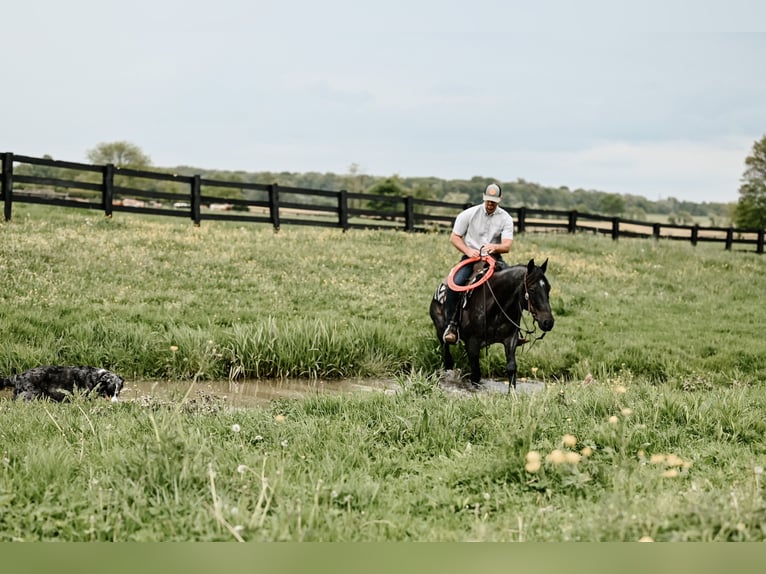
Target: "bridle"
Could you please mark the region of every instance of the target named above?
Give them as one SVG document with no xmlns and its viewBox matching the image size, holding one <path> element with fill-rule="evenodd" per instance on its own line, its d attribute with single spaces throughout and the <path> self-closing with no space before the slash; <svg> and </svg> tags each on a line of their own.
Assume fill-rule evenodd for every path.
<svg viewBox="0 0 766 574">
<path fill-rule="evenodd" d="M 516 322 L 508 315 L 492 289 L 490 282 L 486 284 L 489 291 L 502 314 L 511 324 L 526 335 L 532 335 L 536 330 L 536 318 L 535 309 L 532 302 L 532 299 L 529 294 L 528 277 L 528 269 L 525 269 L 523 281 L 524 291 L 524 298 L 527 304 L 526 310 L 532 315 L 532 330 Z M 520 300 L 519 305 L 522 312 L 520 315 L 520 322 L 523 322 L 523 313 L 524 309 Z M 485 333 L 485 341 L 486 339 L 486 303 L 484 307 Z M 545 330 L 541 335 L 535 338 L 532 342 L 542 339 L 546 334 Z"/>
</svg>

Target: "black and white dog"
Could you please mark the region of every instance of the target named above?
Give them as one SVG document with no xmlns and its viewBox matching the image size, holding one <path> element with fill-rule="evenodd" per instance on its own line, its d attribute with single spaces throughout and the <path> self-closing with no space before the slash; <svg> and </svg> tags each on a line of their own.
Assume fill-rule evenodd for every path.
<svg viewBox="0 0 766 574">
<path fill-rule="evenodd" d="M 98 395 L 117 401 L 124 382 L 123 378 L 112 372 L 102 368 L 82 366 L 42 366 L 33 368 L 8 378 L 0 378 L 0 388 L 11 387 L 15 388 L 13 394 L 14 399 L 32 400 L 37 399 L 47 399 L 60 402 L 70 398 L 76 390 L 86 396 L 94 392 Z"/>
</svg>

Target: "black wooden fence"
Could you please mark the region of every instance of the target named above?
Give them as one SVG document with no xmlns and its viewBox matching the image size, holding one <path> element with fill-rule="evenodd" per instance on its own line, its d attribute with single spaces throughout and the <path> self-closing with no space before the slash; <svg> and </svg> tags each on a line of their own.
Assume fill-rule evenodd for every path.
<svg viewBox="0 0 766 574">
<path fill-rule="evenodd" d="M 354 228 L 381 228 L 398 229 L 410 232 L 447 230 L 451 228 L 455 215 L 468 205 L 423 199 L 366 194 L 344 190 L 334 191 L 290 187 L 271 184 L 214 180 L 195 175 L 178 175 L 167 173 L 69 162 L 3 153 L 0 177 L 0 199 L 3 203 L 5 221 L 11 220 L 13 203 L 35 203 L 98 210 L 109 216 L 118 211 L 190 218 L 196 226 L 204 220 L 223 220 L 271 224 L 276 230 L 286 224 L 332 227 L 346 230 Z M 514 215 L 517 232 L 589 232 L 608 235 L 616 240 L 620 237 L 648 237 L 689 241 L 694 245 L 700 242 L 721 242 L 728 251 L 735 245 L 753 246 L 758 254 L 764 253 L 764 230 L 665 224 L 567 211 L 506 207 Z"/>
</svg>

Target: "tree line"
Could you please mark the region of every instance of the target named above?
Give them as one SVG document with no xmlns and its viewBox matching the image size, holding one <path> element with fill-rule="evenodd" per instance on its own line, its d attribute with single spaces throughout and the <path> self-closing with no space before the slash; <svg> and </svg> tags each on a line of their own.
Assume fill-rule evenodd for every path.
<svg viewBox="0 0 766 574">
<path fill-rule="evenodd" d="M 733 225 L 743 228 L 766 228 L 766 135 L 754 144 L 752 154 L 747 156 L 738 203 L 694 202 L 673 198 L 651 200 L 640 195 L 610 193 L 604 191 L 545 186 L 522 179 L 500 182 L 511 206 L 584 212 L 640 220 L 663 217 L 671 224 L 691 224 L 705 217 L 711 226 Z M 362 173 L 357 164 L 351 164 L 346 174 L 311 172 L 256 172 L 203 169 L 191 166 L 153 167 L 151 158 L 135 144 L 122 141 L 99 144 L 87 152 L 88 159 L 95 164 L 145 169 L 182 175 L 200 175 L 209 179 L 250 183 L 276 183 L 281 186 L 332 191 L 343 190 L 380 196 L 403 197 L 469 204 L 479 203 L 486 185 L 496 180 L 488 177 L 476 176 L 470 179 L 444 179 L 433 177 L 374 176 Z M 21 165 L 17 173 L 54 178 L 56 168 L 32 165 Z M 244 198 L 245 190 L 221 189 L 221 198 Z M 162 187 L 163 182 L 153 182 L 156 188 Z"/>
</svg>

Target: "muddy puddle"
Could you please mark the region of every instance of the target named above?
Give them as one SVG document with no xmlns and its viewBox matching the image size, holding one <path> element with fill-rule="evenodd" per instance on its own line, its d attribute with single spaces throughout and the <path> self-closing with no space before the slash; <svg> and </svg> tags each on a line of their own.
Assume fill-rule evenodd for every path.
<svg viewBox="0 0 766 574">
<path fill-rule="evenodd" d="M 283 379 L 281 380 L 248 380 L 240 382 L 218 381 L 209 381 L 193 383 L 179 383 L 140 381 L 127 381 L 120 395 L 121 401 L 131 401 L 176 402 L 186 400 L 212 399 L 221 402 L 230 408 L 249 408 L 263 406 L 277 399 L 298 399 L 316 395 L 328 395 L 371 393 L 393 394 L 401 391 L 402 387 L 396 380 L 368 379 L 317 380 L 299 379 Z M 508 382 L 484 379 L 478 389 L 473 387 L 463 379 L 448 371 L 440 377 L 438 383 L 449 395 L 474 395 L 478 393 L 508 393 Z M 542 391 L 545 383 L 534 381 L 522 380 L 517 383 L 516 394 Z"/>
<path fill-rule="evenodd" d="M 120 395 L 120 401 L 140 401 L 153 400 L 159 402 L 174 402 L 186 399 L 197 399 L 201 397 L 211 397 L 222 401 L 230 408 L 245 408 L 262 406 L 277 399 L 303 398 L 315 395 L 380 392 L 385 393 L 394 393 L 400 387 L 394 380 L 348 379 L 327 381 L 302 379 L 298 380 L 285 379 L 283 380 L 248 380 L 240 382 L 214 381 L 177 383 L 144 381 L 126 382 Z"/>
</svg>

